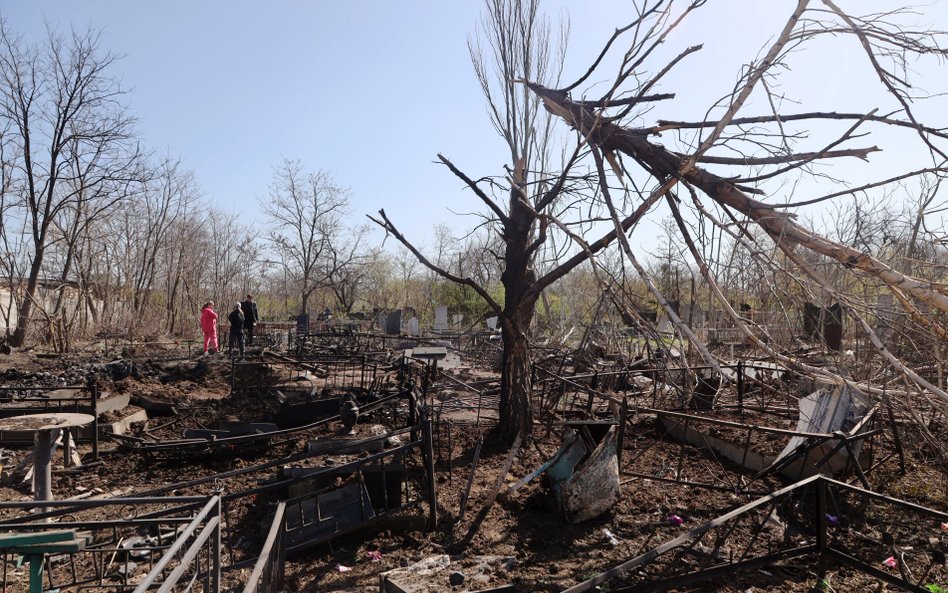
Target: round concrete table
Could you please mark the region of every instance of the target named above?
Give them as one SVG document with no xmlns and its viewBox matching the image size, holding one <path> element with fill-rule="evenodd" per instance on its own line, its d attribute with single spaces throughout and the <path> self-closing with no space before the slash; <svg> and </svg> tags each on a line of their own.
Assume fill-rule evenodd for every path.
<svg viewBox="0 0 948 593">
<path fill-rule="evenodd" d="M 84 426 L 93 422 L 95 418 L 91 415 L 74 413 L 41 413 L 10 417 L 0 419 L 0 433 L 27 433 L 32 432 L 34 436 L 34 501 L 52 500 L 51 483 L 51 453 L 52 445 L 61 430 Z"/>
</svg>

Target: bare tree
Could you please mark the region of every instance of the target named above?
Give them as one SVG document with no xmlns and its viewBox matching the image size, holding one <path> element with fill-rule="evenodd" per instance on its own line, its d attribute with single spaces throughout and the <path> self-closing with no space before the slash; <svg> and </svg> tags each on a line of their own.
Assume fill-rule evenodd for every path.
<svg viewBox="0 0 948 593">
<path fill-rule="evenodd" d="M 119 203 L 131 197 L 146 175 L 141 154 L 136 144 L 126 146 L 118 143 L 95 146 L 93 151 L 84 151 L 79 148 L 80 140 L 74 139 L 65 154 L 68 164 L 68 173 L 60 181 L 62 187 L 68 188 L 73 196 L 53 221 L 56 230 L 50 235 L 49 247 L 58 251 L 59 285 L 55 302 L 50 311 L 50 322 L 57 327 L 65 346 L 69 340 L 75 320 L 84 308 L 79 305 L 85 300 L 86 287 L 80 274 L 75 274 L 75 268 L 86 238 L 100 220 L 115 210 Z M 69 287 L 74 287 L 75 306 L 69 315 L 64 307 Z M 52 324 L 49 333 L 53 331 Z"/>
<path fill-rule="evenodd" d="M 740 255 L 725 267 L 751 261 L 776 279 L 787 279 L 793 285 L 842 298 L 800 255 L 809 250 L 852 272 L 862 272 L 879 280 L 911 308 L 911 300 L 947 311 L 948 295 L 935 284 L 911 276 L 856 247 L 826 238 L 796 222 L 787 209 L 879 188 L 925 173 L 944 173 L 946 131 L 917 121 L 905 73 L 909 59 L 921 55 L 946 56 L 940 46 L 942 33 L 899 26 L 900 10 L 854 18 L 827 0 L 821 9 L 810 9 L 808 0 L 800 0 L 766 52 L 742 71 L 738 83 L 698 121 L 661 120 L 654 126 L 639 125 L 652 102 L 674 99 L 674 94 L 655 92 L 668 73 L 702 46 L 683 47 L 678 56 L 650 71 L 646 65 L 659 46 L 667 46 L 671 32 L 705 4 L 705 0 L 678 3 L 655 0 L 635 3 L 635 20 L 617 30 L 589 69 L 574 83 L 556 89 L 534 69 L 513 70 L 511 55 L 498 52 L 499 79 L 510 83 L 504 101 L 513 105 L 528 89 L 548 110 L 578 132 L 577 148 L 556 176 L 541 177 L 537 184 L 525 182 L 529 169 L 503 126 L 511 118 L 489 101 L 496 124 L 513 147 L 508 176 L 509 202 L 504 209 L 483 189 L 499 187 L 497 180 L 472 180 L 442 156 L 442 160 L 486 205 L 505 242 L 504 267 L 505 303 L 497 303 L 473 280 L 437 266 L 409 243 L 383 211 L 377 222 L 416 253 L 420 260 L 443 276 L 476 289 L 502 318 L 505 346 L 501 418 L 505 437 L 529 431 L 527 330 L 537 298 L 543 289 L 614 242 L 683 336 L 713 368 L 718 361 L 689 326 L 683 322 L 635 254 L 625 233 L 661 202 L 666 204 L 708 292 L 747 339 L 781 361 L 834 382 L 844 381 L 838 374 L 806 365 L 771 348 L 766 330 L 736 311 L 713 271 L 721 271 L 722 260 L 708 261 L 709 250 L 694 237 L 705 238 L 705 225 L 739 246 Z M 770 84 L 796 48 L 821 36 L 852 37 L 897 108 L 887 116 L 872 112 L 781 112 L 784 103 L 770 93 Z M 839 191 L 801 202 L 768 203 L 752 197 L 792 176 L 821 176 L 812 165 L 842 158 L 867 159 L 880 149 L 875 146 L 851 146 L 871 125 L 901 130 L 931 155 L 933 165 L 892 178 L 861 184 L 850 183 Z M 523 31 L 530 17 L 506 17 L 525 9 L 520 2 L 489 3 L 489 20 L 498 34 L 516 32 L 511 38 L 522 44 L 538 38 Z M 553 229 L 560 229 L 580 250 L 551 264 L 538 278 L 532 265 L 538 247 Z M 590 198 L 602 204 L 614 230 L 594 241 L 584 239 L 576 213 L 580 198 L 592 213 Z M 575 90 L 588 80 L 603 79 L 602 70 L 615 63 L 605 59 L 621 40 L 629 39 L 605 91 L 593 99 L 573 97 Z M 791 121 L 800 126 L 813 122 L 845 123 L 849 127 L 810 150 L 797 150 L 798 143 L 821 135 L 787 131 Z M 573 169 L 589 157 L 596 174 L 596 191 L 583 192 Z M 760 94 L 773 113 L 743 117 L 737 115 L 754 91 Z M 930 390 L 933 386 L 882 349 L 879 353 L 916 384 Z M 678 133 L 677 150 L 650 140 L 651 135 Z M 532 117 L 524 127 L 539 137 L 549 129 Z M 775 284 L 767 289 L 775 296 L 789 295 L 788 287 Z M 717 174 L 708 169 L 743 167 L 743 172 Z M 845 303 L 857 314 L 856 304 L 850 297 Z M 737 155 L 715 154 L 715 147 Z M 933 331 L 944 331 L 935 320 Z M 764 232 L 748 232 L 753 225 Z"/>
<path fill-rule="evenodd" d="M 182 169 L 180 161 L 166 158 L 159 163 L 141 184 L 133 199 L 123 203 L 121 209 L 111 221 L 115 228 L 112 234 L 120 243 L 117 254 L 121 261 L 120 270 L 130 312 L 133 317 L 140 320 L 155 303 L 154 298 L 160 272 L 161 255 L 175 235 L 176 226 L 189 215 L 197 205 L 199 192 L 192 172 Z M 181 247 L 190 250 L 190 254 L 199 253 L 198 239 L 202 237 L 201 232 L 207 234 L 207 228 L 198 227 L 199 235 L 181 239 L 185 242 Z"/>
<path fill-rule="evenodd" d="M 368 262 L 379 257 L 376 249 L 366 249 L 365 240 L 369 228 L 362 226 L 351 230 L 340 226 L 334 230 L 326 246 L 326 253 L 321 265 L 321 275 L 323 284 L 331 291 L 339 308 L 347 314 L 352 312 L 353 308 L 361 295 L 370 272 Z"/>
<path fill-rule="evenodd" d="M 498 317 L 503 339 L 499 434 L 504 441 L 512 442 L 518 433 L 529 437 L 533 422 L 529 399 L 531 384 L 529 337 L 537 301 L 543 289 L 562 274 L 537 277 L 536 262 L 539 251 L 548 246 L 549 212 L 554 211 L 561 197 L 573 190 L 576 183 L 570 172 L 581 150 L 579 142 L 559 176 L 548 171 L 554 151 L 550 122 L 536 98 L 524 92 L 518 81 L 523 79 L 557 81 L 566 39 L 565 26 L 557 42 L 550 20 L 541 13 L 539 0 L 486 0 L 484 15 L 477 34 L 469 43 L 475 74 L 487 101 L 490 120 L 508 148 L 507 176 L 491 182 L 487 191 L 442 155 L 438 158 L 475 193 L 490 212 L 484 217 L 503 239 L 501 282 L 505 288 L 503 303 L 495 301 L 488 290 L 469 275 L 461 276 L 425 257 L 397 229 L 382 210 L 375 221 L 411 250 L 425 266 L 451 281 L 468 286 L 479 294 Z M 493 188 L 505 196 L 500 202 L 488 194 Z"/>
<path fill-rule="evenodd" d="M 71 178 L 70 162 L 87 163 L 116 153 L 116 146 L 125 144 L 131 139 L 133 122 L 121 101 L 124 92 L 109 70 L 117 58 L 99 48 L 99 34 L 92 30 L 61 36 L 50 30 L 45 47 L 28 45 L 15 37 L 4 22 L 0 22 L 0 108 L 4 117 L 13 123 L 17 146 L 15 183 L 28 226 L 31 243 L 31 259 L 24 295 L 19 305 L 16 329 L 10 341 L 17 346 L 25 341 L 51 237 L 50 231 L 54 221 L 85 192 L 91 191 L 88 178 L 83 184 L 62 183 Z"/>
<path fill-rule="evenodd" d="M 299 283 L 300 289 L 300 312 L 306 315 L 311 297 L 321 285 L 320 268 L 349 204 L 350 191 L 335 183 L 327 171 L 305 173 L 299 161 L 285 159 L 275 170 L 269 200 L 262 202 L 261 207 L 270 219 L 272 226 L 268 238 L 279 259 L 280 257 Z"/>
<path fill-rule="evenodd" d="M 943 319 L 923 316 L 920 306 L 948 313 L 948 294 L 943 285 L 912 276 L 885 262 L 870 239 L 873 233 L 863 216 L 850 235 L 854 245 L 822 235 L 799 223 L 787 210 L 850 195 L 885 191 L 894 184 L 926 174 L 945 175 L 948 131 L 919 121 L 912 103 L 924 98 L 906 82 L 910 62 L 919 56 L 948 57 L 945 32 L 915 29 L 901 20 L 912 14 L 898 10 L 858 17 L 843 11 L 830 0 L 815 9 L 808 0 L 800 0 L 762 58 L 745 68 L 737 85 L 711 111 L 718 115 L 697 121 L 660 120 L 656 126 L 634 125 L 642 113 L 641 98 L 682 60 L 701 46 L 685 47 L 676 58 L 652 74 L 642 66 L 654 48 L 666 41 L 668 32 L 703 2 L 692 2 L 683 12 L 674 13 L 670 3 L 654 2 L 645 24 L 640 16 L 634 29 L 620 28 L 606 46 L 603 55 L 625 33 L 634 32 L 608 96 L 596 102 L 574 99 L 570 92 L 576 85 L 555 90 L 539 84 L 527 84 L 549 110 L 589 140 L 599 177 L 599 186 L 617 229 L 622 222 L 612 193 L 639 198 L 648 209 L 662 200 L 668 205 L 688 250 L 719 303 L 747 339 L 782 363 L 838 384 L 848 380 L 837 373 L 809 365 L 769 346 L 767 334 L 733 309 L 685 221 L 688 212 L 729 233 L 764 266 L 774 267 L 808 290 L 815 289 L 842 303 L 884 362 L 943 410 L 948 406 L 948 393 L 896 358 L 866 321 L 873 307 L 855 287 L 839 290 L 825 273 L 807 261 L 807 253 L 817 254 L 860 281 L 874 281 L 892 294 L 924 331 L 947 337 Z M 893 113 L 835 111 L 783 113 L 767 82 L 789 66 L 790 51 L 825 35 L 849 42 L 866 56 L 866 66 L 882 83 L 878 100 L 895 104 Z M 915 148 L 930 157 L 931 165 L 880 180 L 844 184 L 840 190 L 806 200 L 769 202 L 752 196 L 764 194 L 768 180 L 787 179 L 790 175 L 818 176 L 813 164 L 839 158 L 876 158 L 877 146 L 850 146 L 878 127 L 904 132 L 899 152 Z M 741 117 L 737 115 L 754 92 L 761 94 L 774 113 Z M 675 150 L 651 140 L 652 135 L 677 130 L 682 148 Z M 806 151 L 795 148 L 798 142 L 820 138 L 820 144 Z M 624 184 L 611 188 L 605 162 Z M 638 267 L 625 237 L 620 241 L 629 262 Z M 785 127 L 788 122 L 811 128 L 791 135 Z M 746 223 L 764 231 L 759 237 L 743 232 Z M 600 58 L 585 74 L 586 79 L 604 63 Z M 713 173 L 708 167 L 730 167 L 726 174 Z M 717 154 L 715 149 L 737 151 L 736 157 Z M 849 127 L 840 132 L 831 122 L 846 122 Z M 863 383 L 866 392 L 878 391 L 878 387 Z M 651 190 L 637 190 L 648 183 Z M 731 221 L 724 225 L 717 215 Z"/>
</svg>

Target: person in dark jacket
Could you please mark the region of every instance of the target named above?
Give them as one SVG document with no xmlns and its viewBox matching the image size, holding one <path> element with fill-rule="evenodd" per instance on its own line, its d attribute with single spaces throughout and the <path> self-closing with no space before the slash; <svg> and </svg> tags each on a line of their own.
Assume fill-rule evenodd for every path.
<svg viewBox="0 0 948 593">
<path fill-rule="evenodd" d="M 245 321 L 245 317 L 242 310 L 242 303 L 237 302 L 228 316 L 228 320 L 230 324 L 229 341 L 228 347 L 230 356 L 233 356 L 235 346 L 238 347 L 240 356 L 244 356 L 243 328 Z"/>
<path fill-rule="evenodd" d="M 241 307 L 244 318 L 244 323 L 243 327 L 246 332 L 248 345 L 253 345 L 254 327 L 259 320 L 257 305 L 252 299 L 252 295 L 248 294 L 245 300 L 241 303 Z"/>
</svg>

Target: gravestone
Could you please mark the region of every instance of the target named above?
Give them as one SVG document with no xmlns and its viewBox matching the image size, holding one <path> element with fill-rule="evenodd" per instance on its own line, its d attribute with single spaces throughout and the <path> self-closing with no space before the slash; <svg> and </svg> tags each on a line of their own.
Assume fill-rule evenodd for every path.
<svg viewBox="0 0 948 593">
<path fill-rule="evenodd" d="M 441 305 L 436 307 L 435 312 L 435 319 L 433 327 L 434 331 L 446 331 L 449 329 L 448 320 L 448 310 L 447 306 Z"/>
<path fill-rule="evenodd" d="M 812 341 L 819 340 L 821 329 L 821 318 L 822 308 L 809 302 L 805 302 L 803 310 L 803 332 L 805 336 Z"/>
<path fill-rule="evenodd" d="M 401 334 L 402 309 L 397 310 L 393 311 L 387 315 L 385 323 L 385 333 L 395 335 Z"/>
<path fill-rule="evenodd" d="M 497 329 L 498 318 L 497 316 L 488 317 L 485 321 L 489 330 L 493 331 Z"/>
<path fill-rule="evenodd" d="M 297 316 L 296 321 L 296 327 L 297 335 L 307 334 L 309 330 L 309 314 L 302 314 Z"/>
<path fill-rule="evenodd" d="M 803 312 L 803 331 L 805 336 L 812 341 L 822 341 L 830 350 L 840 351 L 842 346 L 843 312 L 841 305 L 837 303 L 825 308 L 805 301 Z"/>
<path fill-rule="evenodd" d="M 407 333 L 410 335 L 419 335 L 419 321 L 417 317 L 413 317 L 408 320 L 407 325 Z"/>
<path fill-rule="evenodd" d="M 664 313 L 658 318 L 656 330 L 660 333 L 671 333 L 673 329 L 671 322 L 668 316 Z"/>
<path fill-rule="evenodd" d="M 837 351 L 841 351 L 842 347 L 843 315 L 842 307 L 838 302 L 825 309 L 823 320 L 823 334 L 826 345 L 830 350 Z"/>
</svg>

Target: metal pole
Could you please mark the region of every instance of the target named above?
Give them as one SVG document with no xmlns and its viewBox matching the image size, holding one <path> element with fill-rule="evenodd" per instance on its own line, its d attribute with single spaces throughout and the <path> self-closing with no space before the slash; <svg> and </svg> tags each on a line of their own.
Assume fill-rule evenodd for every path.
<svg viewBox="0 0 948 593">
<path fill-rule="evenodd" d="M 71 467 L 72 449 L 73 440 L 72 437 L 72 433 L 73 429 L 67 428 L 62 432 L 63 440 L 63 451 L 64 457 L 63 466 L 66 468 Z"/>
<path fill-rule="evenodd" d="M 221 573 L 222 566 L 221 557 L 222 550 L 221 541 L 221 523 L 219 519 L 214 527 L 213 532 L 210 537 L 210 593 L 220 593 Z M 209 519 L 216 517 L 221 518 L 221 500 L 220 493 L 217 494 L 215 505 L 209 514 Z"/>
<path fill-rule="evenodd" d="M 816 481 L 817 497 L 817 523 L 818 527 L 816 536 L 817 542 L 817 548 L 821 556 L 827 551 L 827 502 L 826 481 L 821 477 Z"/>
<path fill-rule="evenodd" d="M 460 523 L 464 517 L 470 491 L 473 481 L 478 463 L 483 442 L 483 438 L 482 437 L 478 439 L 474 453 L 471 469 L 467 481 L 465 489 L 462 494 L 457 522 Z"/>
<path fill-rule="evenodd" d="M 432 432 L 432 421 L 425 413 L 422 422 L 423 446 L 423 455 L 426 467 L 426 477 L 428 494 L 429 512 L 429 530 L 434 532 L 437 528 L 437 505 L 436 482 L 434 472 Z"/>
<path fill-rule="evenodd" d="M 29 563 L 30 587 L 30 593 L 43 593 L 43 572 L 45 564 L 45 556 L 42 554 L 30 554 L 25 557 Z"/>
<path fill-rule="evenodd" d="M 413 441 L 417 440 L 417 432 L 416 428 L 417 424 L 417 412 L 416 408 L 417 404 L 413 389 L 408 389 L 408 421 L 411 428 L 410 439 Z"/>
<path fill-rule="evenodd" d="M 626 427 L 628 412 L 628 398 L 624 396 L 619 412 L 619 423 L 617 439 L 617 464 L 621 469 L 621 461 L 624 444 L 624 438 Z"/>
<path fill-rule="evenodd" d="M 98 405 L 99 393 L 97 384 L 92 383 L 91 390 L 93 424 L 92 451 L 94 460 L 98 460 L 99 456 L 99 422 Z"/>
<path fill-rule="evenodd" d="M 52 500 L 51 483 L 51 451 L 55 436 L 59 429 L 49 429 L 45 430 L 37 430 L 34 434 L 34 501 L 45 501 Z M 42 513 L 47 511 L 47 507 L 40 507 L 38 511 Z"/>
<path fill-rule="evenodd" d="M 744 364 L 742 360 L 739 360 L 737 364 L 737 385 L 738 407 L 739 414 L 743 417 L 744 391 Z"/>
</svg>

